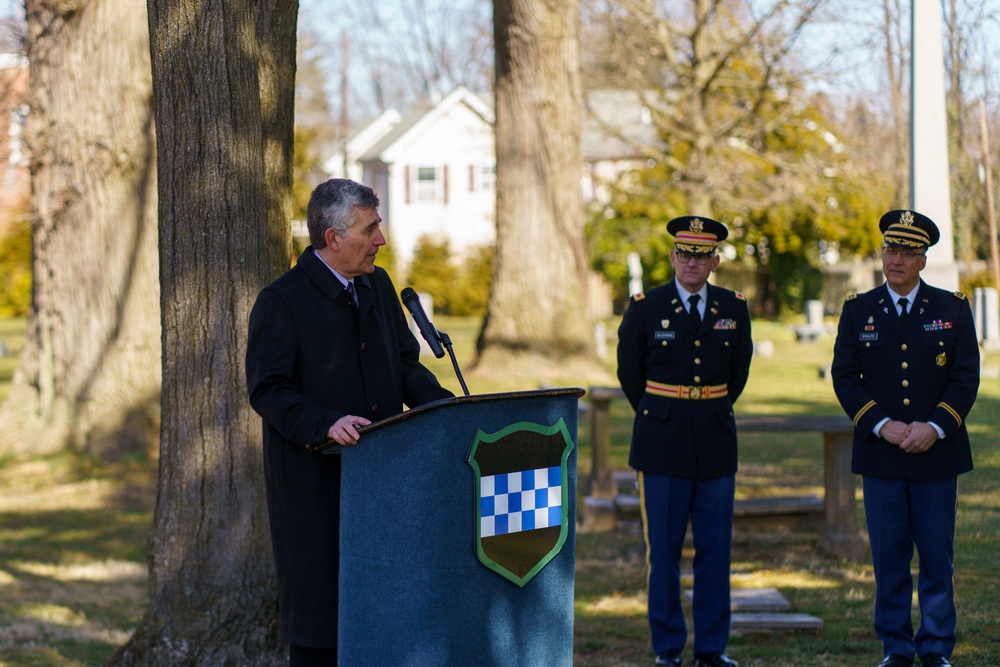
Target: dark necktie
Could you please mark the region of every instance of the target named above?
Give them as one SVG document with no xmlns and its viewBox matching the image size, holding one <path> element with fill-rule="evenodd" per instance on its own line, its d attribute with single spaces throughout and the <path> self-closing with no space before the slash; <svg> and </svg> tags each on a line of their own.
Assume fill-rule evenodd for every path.
<svg viewBox="0 0 1000 667">
<path fill-rule="evenodd" d="M 352 297 L 352 299 L 356 306 L 358 302 L 353 282 L 354 281 L 349 281 L 346 286 L 346 290 L 348 294 Z"/>
<path fill-rule="evenodd" d="M 689 302 L 689 313 L 697 329 L 701 324 L 701 316 L 698 307 L 698 303 L 700 299 L 699 295 L 696 294 L 689 297 L 688 304 Z"/>
<path fill-rule="evenodd" d="M 900 308 L 899 314 L 900 324 L 905 323 L 907 318 L 908 312 L 907 308 L 908 304 L 908 300 L 905 298 L 901 298 L 897 301 Z"/>
</svg>

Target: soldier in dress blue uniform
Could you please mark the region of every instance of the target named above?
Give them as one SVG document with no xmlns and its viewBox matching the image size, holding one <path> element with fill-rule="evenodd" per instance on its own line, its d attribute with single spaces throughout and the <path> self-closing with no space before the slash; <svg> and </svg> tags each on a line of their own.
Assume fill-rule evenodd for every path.
<svg viewBox="0 0 1000 667">
<path fill-rule="evenodd" d="M 880 228 L 884 235 L 882 266 L 886 283 L 864 294 L 847 296 L 840 319 L 832 367 L 833 386 L 840 403 L 855 425 L 852 471 L 863 476 L 864 502 L 876 581 L 875 630 L 882 643 L 884 658 L 878 667 L 910 667 L 918 654 L 924 667 L 947 667 L 955 642 L 956 616 L 953 583 L 953 551 L 957 496 L 957 476 L 974 468 L 965 420 L 976 399 L 979 383 L 980 356 L 971 310 L 964 294 L 934 288 L 920 279 L 928 248 L 938 242 L 940 234 L 932 220 L 912 210 L 893 210 L 881 217 Z M 919 556 L 918 598 L 921 615 L 920 628 L 914 634 L 911 616 L 913 582 L 910 567 L 915 545 Z"/>
<path fill-rule="evenodd" d="M 730 630 L 730 567 L 737 450 L 737 437 L 733 406 L 747 383 L 752 354 L 751 321 L 744 295 L 708 284 L 708 276 L 718 268 L 717 245 L 729 235 L 725 225 L 704 217 L 685 216 L 671 220 L 666 228 L 676 239 L 670 256 L 676 279 L 666 284 L 633 296 L 619 328 L 618 377 L 624 392 L 636 412 L 629 463 L 637 470 L 648 565 L 648 613 L 656 665 L 679 665 L 688 634 L 681 603 L 680 560 L 689 518 L 695 547 L 693 615 L 695 664 L 700 667 L 735 667 L 738 663 L 724 654 Z"/>
</svg>

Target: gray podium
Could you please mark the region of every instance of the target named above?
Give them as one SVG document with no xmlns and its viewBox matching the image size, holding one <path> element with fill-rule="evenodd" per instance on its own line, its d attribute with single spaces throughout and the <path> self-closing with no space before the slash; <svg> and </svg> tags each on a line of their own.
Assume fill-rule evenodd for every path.
<svg viewBox="0 0 1000 667">
<path fill-rule="evenodd" d="M 424 406 L 364 428 L 359 445 L 342 449 L 342 472 L 339 654 L 342 667 L 382 665 L 425 667 L 463 665 L 521 667 L 572 665 L 576 480 L 577 404 L 584 390 L 575 388 L 458 397 Z"/>
</svg>

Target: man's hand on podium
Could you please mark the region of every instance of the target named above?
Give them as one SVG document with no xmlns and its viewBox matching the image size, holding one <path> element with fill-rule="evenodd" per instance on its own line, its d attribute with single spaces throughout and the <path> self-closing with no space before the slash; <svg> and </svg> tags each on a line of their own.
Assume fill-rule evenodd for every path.
<svg viewBox="0 0 1000 667">
<path fill-rule="evenodd" d="M 357 444 L 359 437 L 357 427 L 362 427 L 371 424 L 371 421 L 363 417 L 351 415 L 346 415 L 333 424 L 327 432 L 327 437 L 342 445 L 348 446 Z"/>
</svg>

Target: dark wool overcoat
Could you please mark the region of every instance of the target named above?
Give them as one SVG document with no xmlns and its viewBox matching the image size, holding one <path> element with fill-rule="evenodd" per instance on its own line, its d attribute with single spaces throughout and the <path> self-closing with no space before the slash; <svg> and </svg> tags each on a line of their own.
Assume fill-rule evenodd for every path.
<svg viewBox="0 0 1000 667">
<path fill-rule="evenodd" d="M 697 330 L 679 296 L 675 280 L 632 298 L 619 328 L 618 376 L 622 389 L 636 412 L 629 462 L 632 467 L 645 473 L 703 480 L 733 474 L 737 471 L 737 436 L 733 406 L 747 383 L 752 355 L 751 322 L 746 301 L 740 294 L 709 284 L 704 318 Z M 728 385 L 722 396 L 705 400 L 682 400 L 646 392 L 647 381 L 672 385 L 701 386 Z"/>
<path fill-rule="evenodd" d="M 842 407 L 855 424 L 852 463 L 853 473 L 880 478 L 922 481 L 941 479 L 970 471 L 974 465 L 965 420 L 976 399 L 979 383 L 980 353 L 971 309 L 964 295 L 935 288 L 921 281 L 917 296 L 905 323 L 901 323 L 886 284 L 860 295 L 851 295 L 844 303 L 835 344 L 832 374 L 834 389 Z M 916 455 L 904 453 L 899 447 L 873 434 L 874 427 L 885 418 L 906 422 L 935 422 L 946 436 L 927 451 Z"/>
<path fill-rule="evenodd" d="M 401 413 L 405 405 L 412 407 L 452 396 L 418 360 L 420 346 L 408 327 L 393 284 L 381 268 L 355 279 L 359 306 L 310 247 L 303 252 L 295 266 L 260 292 L 250 315 L 246 369 L 250 405 L 263 419 L 264 480 L 277 578 L 278 606 L 286 639 L 291 643 L 311 647 L 337 646 L 338 606 L 340 456 L 309 451 L 306 446 L 324 443 L 328 429 L 343 415 L 357 415 L 376 421 Z"/>
</svg>

